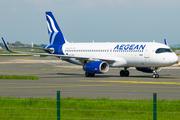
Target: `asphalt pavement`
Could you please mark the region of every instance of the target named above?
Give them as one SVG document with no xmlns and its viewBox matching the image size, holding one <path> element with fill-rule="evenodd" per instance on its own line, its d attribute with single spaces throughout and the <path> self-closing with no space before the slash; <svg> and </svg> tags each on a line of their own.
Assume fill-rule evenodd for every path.
<svg viewBox="0 0 180 120">
<path fill-rule="evenodd" d="M 111 69 L 105 74 L 99 74 L 94 77 L 85 77 L 84 72 L 81 66 L 77 66 L 69 64 L 70 63 L 63 62 L 56 58 L 50 58 L 28 57 L 0 57 L 0 75 L 30 75 L 39 76 L 40 80 L 16 80 L 0 79 L 0 96 L 7 97 L 14 97 L 27 98 L 32 97 L 37 98 L 41 97 L 52 98 L 56 98 L 56 91 L 61 91 L 61 98 L 71 97 L 80 98 L 99 98 L 122 99 L 152 99 L 153 93 L 157 93 L 159 99 L 180 99 L 180 67 L 176 66 L 170 67 L 163 69 L 159 72 L 160 78 L 152 78 L 152 73 L 143 73 L 136 70 L 132 68 L 129 69 L 130 73 L 130 77 L 120 77 L 119 74 L 120 69 Z"/>
</svg>

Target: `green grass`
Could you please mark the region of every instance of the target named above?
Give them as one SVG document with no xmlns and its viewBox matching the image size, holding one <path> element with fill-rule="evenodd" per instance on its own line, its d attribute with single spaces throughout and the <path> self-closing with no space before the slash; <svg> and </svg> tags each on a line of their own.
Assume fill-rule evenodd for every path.
<svg viewBox="0 0 180 120">
<path fill-rule="evenodd" d="M 22 79 L 35 80 L 39 80 L 39 77 L 37 76 L 27 76 L 13 75 L 0 75 L 0 79 Z"/>
<path fill-rule="evenodd" d="M 118 100 L 112 100 L 107 98 L 97 99 L 70 98 L 62 98 L 61 101 L 61 119 L 64 120 L 76 119 L 80 118 L 89 119 L 97 118 L 102 119 L 129 119 L 148 120 L 152 120 L 153 118 L 153 107 L 152 100 L 124 100 L 126 99 Z M 56 101 L 55 99 L 43 98 L 28 98 L 24 99 L 20 98 L 8 98 L 0 97 L 0 120 L 32 120 L 56 119 L 57 114 L 56 109 Z M 160 120 L 179 120 L 180 118 L 180 100 L 158 100 L 157 103 L 157 111 L 158 111 L 157 115 L 157 119 Z"/>
<path fill-rule="evenodd" d="M 6 55 L 0 54 L 0 56 L 14 56 L 12 57 L 17 56 L 34 56 L 32 55 L 24 55 L 18 54 L 20 55 L 14 54 L 8 54 L 10 55 L 4 54 Z"/>
<path fill-rule="evenodd" d="M 173 51 L 178 50 L 180 50 L 180 48 L 171 48 Z"/>
</svg>

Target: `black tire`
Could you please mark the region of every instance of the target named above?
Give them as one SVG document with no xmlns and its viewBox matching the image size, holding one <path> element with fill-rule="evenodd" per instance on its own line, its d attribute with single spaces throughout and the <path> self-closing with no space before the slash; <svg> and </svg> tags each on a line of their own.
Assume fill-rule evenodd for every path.
<svg viewBox="0 0 180 120">
<path fill-rule="evenodd" d="M 154 75 L 157 77 L 155 78 L 159 78 L 159 75 L 158 74 Z"/>
<path fill-rule="evenodd" d="M 125 76 L 128 77 L 129 75 L 129 71 L 127 69 L 125 72 Z"/>
<path fill-rule="evenodd" d="M 153 74 L 153 78 L 159 78 L 159 74 Z"/>
<path fill-rule="evenodd" d="M 85 73 L 85 77 L 90 77 L 90 73 L 86 71 Z"/>
<path fill-rule="evenodd" d="M 120 76 L 123 77 L 125 76 L 125 71 L 123 70 L 120 71 Z"/>
<path fill-rule="evenodd" d="M 94 73 L 90 73 L 90 76 L 93 77 L 96 75 Z"/>
</svg>

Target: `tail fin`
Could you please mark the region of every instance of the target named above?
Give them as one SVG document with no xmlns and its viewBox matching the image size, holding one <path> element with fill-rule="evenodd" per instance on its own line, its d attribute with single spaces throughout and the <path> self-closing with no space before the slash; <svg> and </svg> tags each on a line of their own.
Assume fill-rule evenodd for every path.
<svg viewBox="0 0 180 120">
<path fill-rule="evenodd" d="M 50 44 L 63 45 L 66 41 L 57 23 L 52 13 L 53 12 L 46 12 L 46 17 L 47 25 L 48 29 L 49 39 Z"/>
<path fill-rule="evenodd" d="M 169 46 L 167 41 L 168 40 L 164 39 L 164 44 L 168 46 Z"/>
</svg>

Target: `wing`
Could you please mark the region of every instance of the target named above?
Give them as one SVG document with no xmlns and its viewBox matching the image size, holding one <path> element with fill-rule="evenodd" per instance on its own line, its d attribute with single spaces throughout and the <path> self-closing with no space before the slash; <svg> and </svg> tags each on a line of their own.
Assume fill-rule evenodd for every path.
<svg viewBox="0 0 180 120">
<path fill-rule="evenodd" d="M 26 48 L 35 49 L 48 51 L 53 51 L 53 49 L 40 48 L 34 47 L 20 47 L 22 48 Z"/>
<path fill-rule="evenodd" d="M 75 58 L 76 60 L 83 61 L 96 61 L 100 60 L 105 61 L 110 64 L 116 61 L 114 59 L 104 58 L 92 58 L 84 56 L 73 56 L 65 55 L 55 54 L 41 53 L 36 53 L 26 52 L 14 51 L 10 50 L 3 38 L 2 39 L 2 40 L 5 46 L 6 50 L 13 53 L 28 54 L 33 55 L 48 56 L 58 57 L 62 59 L 66 59 Z M 37 49 L 49 51 L 52 51 L 52 49 L 39 48 L 25 47 L 26 48 Z"/>
</svg>

